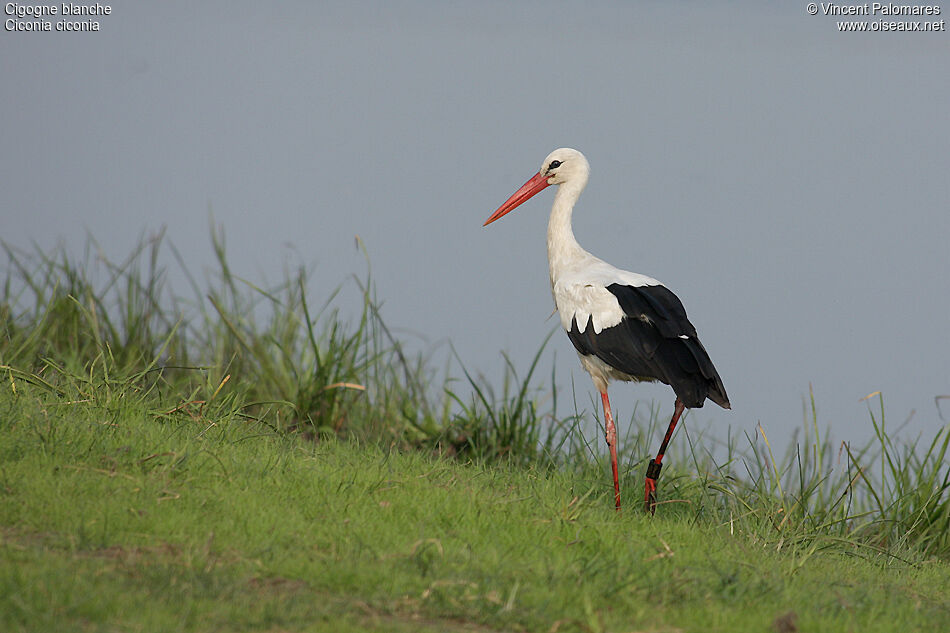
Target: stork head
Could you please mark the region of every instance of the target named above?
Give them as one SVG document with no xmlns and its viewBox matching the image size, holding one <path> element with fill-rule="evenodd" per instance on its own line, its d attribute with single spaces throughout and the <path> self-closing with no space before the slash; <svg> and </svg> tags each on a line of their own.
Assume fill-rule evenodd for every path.
<svg viewBox="0 0 950 633">
<path fill-rule="evenodd" d="M 500 218 L 550 185 L 560 185 L 565 184 L 574 185 L 581 189 L 586 185 L 589 173 L 589 163 L 580 151 L 570 148 L 559 148 L 550 153 L 544 160 L 538 173 L 533 176 L 490 216 L 483 226 L 487 225 Z"/>
<path fill-rule="evenodd" d="M 582 181 L 586 183 L 589 173 L 589 164 L 586 158 L 580 151 L 570 148 L 559 148 L 550 153 L 544 160 L 539 172 L 547 181 L 548 185 L 558 185 L 569 182 Z"/>
</svg>

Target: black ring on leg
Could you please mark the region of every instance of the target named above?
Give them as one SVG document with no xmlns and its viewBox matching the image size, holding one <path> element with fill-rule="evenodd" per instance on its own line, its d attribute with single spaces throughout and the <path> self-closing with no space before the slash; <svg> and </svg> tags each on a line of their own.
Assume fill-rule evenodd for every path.
<svg viewBox="0 0 950 633">
<path fill-rule="evenodd" d="M 646 478 L 656 481 L 659 477 L 662 466 L 662 464 L 653 459 L 649 464 L 646 473 Z"/>
</svg>

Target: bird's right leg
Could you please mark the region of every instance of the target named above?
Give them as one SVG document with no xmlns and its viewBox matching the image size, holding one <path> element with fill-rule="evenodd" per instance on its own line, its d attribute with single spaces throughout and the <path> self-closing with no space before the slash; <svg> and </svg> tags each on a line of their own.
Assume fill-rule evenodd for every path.
<svg viewBox="0 0 950 633">
<path fill-rule="evenodd" d="M 655 459 L 651 460 L 647 470 L 645 484 L 645 510 L 654 515 L 656 504 L 656 486 L 661 468 L 661 463 L 674 430 L 685 407 L 681 400 L 677 398 L 675 404 L 674 413 L 663 441 Z"/>
<path fill-rule="evenodd" d="M 615 493 L 615 505 L 618 512 L 621 508 L 620 493 L 618 470 L 617 447 L 617 434 L 615 425 L 612 416 L 607 390 L 601 391 L 605 422 L 605 434 L 610 453 Z"/>
</svg>

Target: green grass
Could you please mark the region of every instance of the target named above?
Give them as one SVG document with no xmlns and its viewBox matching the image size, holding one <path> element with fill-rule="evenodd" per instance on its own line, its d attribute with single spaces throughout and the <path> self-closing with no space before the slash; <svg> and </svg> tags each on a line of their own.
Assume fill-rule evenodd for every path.
<svg viewBox="0 0 950 633">
<path fill-rule="evenodd" d="M 333 439 L 315 444 L 267 431 L 239 417 L 171 420 L 136 397 L 114 408 L 89 402 L 66 404 L 19 382 L 17 395 L 7 388 L 0 398 L 2 464 L 0 626 L 3 630 L 408 630 L 420 623 L 434 630 L 465 630 L 476 627 L 519 630 L 767 630 L 775 618 L 794 611 L 802 630 L 896 630 L 939 630 L 950 623 L 950 566 L 907 550 L 898 556 L 839 539 L 819 538 L 797 542 L 763 538 L 726 523 L 694 520 L 695 497 L 667 506 L 653 519 L 637 511 L 614 513 L 600 468 L 574 472 L 497 464 L 479 464 Z"/>
<path fill-rule="evenodd" d="M 316 310 L 307 302 L 308 270 L 292 270 L 282 284 L 262 289 L 230 273 L 222 235 L 213 236 L 221 268 L 187 301 L 165 288 L 161 237 L 144 242 L 120 265 L 101 260 L 93 247 L 85 260 L 8 249 L 0 316 L 0 631 L 488 631 L 936 631 L 950 628 L 950 476 L 947 428 L 929 441 L 902 442 L 888 434 L 881 409 L 870 409 L 877 439 L 866 447 L 831 446 L 820 437 L 813 412 L 798 449 L 779 459 L 762 436 L 728 444 L 726 457 L 718 462 L 688 435 L 664 473 L 657 516 L 645 516 L 633 501 L 618 515 L 598 436 L 585 440 L 578 430 L 583 411 L 559 412 L 557 390 L 537 384 L 541 351 L 522 372 L 519 362 L 505 358 L 505 380 L 499 391 L 462 367 L 462 381 L 432 369 L 427 356 L 410 357 L 381 319 L 370 275 L 355 282 L 364 300 L 358 318 L 347 323 L 334 308 L 332 288 Z M 635 499 L 659 422 L 653 412 L 631 419 L 622 457 L 625 499 Z"/>
</svg>

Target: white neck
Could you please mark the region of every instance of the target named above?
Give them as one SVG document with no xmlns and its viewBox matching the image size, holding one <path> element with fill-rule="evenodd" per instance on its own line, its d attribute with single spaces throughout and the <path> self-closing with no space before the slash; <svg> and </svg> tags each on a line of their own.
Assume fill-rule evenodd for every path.
<svg viewBox="0 0 950 633">
<path fill-rule="evenodd" d="M 569 181 L 559 184 L 550 215 L 547 236 L 547 248 L 551 281 L 552 285 L 556 282 L 561 273 L 573 263 L 588 256 L 587 252 L 583 250 L 574 237 L 571 221 L 574 206 L 586 184 L 586 179 L 574 182 Z"/>
</svg>

